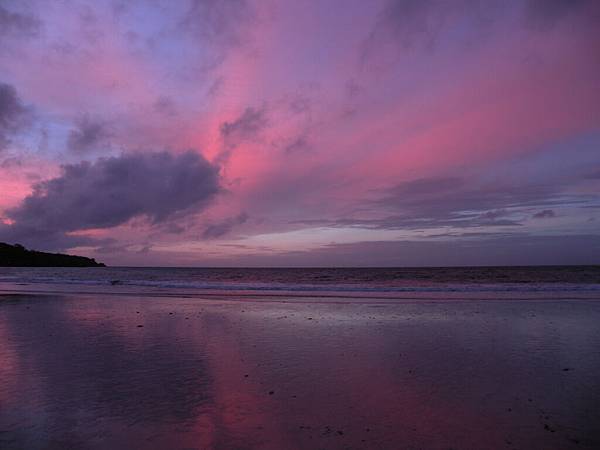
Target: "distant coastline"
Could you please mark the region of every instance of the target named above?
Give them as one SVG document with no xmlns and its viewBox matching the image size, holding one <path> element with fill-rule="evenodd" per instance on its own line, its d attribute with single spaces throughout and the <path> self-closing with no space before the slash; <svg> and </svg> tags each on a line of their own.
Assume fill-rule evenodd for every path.
<svg viewBox="0 0 600 450">
<path fill-rule="evenodd" d="M 97 262 L 94 258 L 56 253 L 49 253 L 29 250 L 18 244 L 12 245 L 5 243 L 0 243 L 0 267 L 105 267 L 105 264 Z"/>
</svg>

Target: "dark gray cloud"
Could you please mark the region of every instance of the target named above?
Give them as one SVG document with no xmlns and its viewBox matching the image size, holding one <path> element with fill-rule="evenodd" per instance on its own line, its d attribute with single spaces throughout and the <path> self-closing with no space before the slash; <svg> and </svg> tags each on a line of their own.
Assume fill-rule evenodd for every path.
<svg viewBox="0 0 600 450">
<path fill-rule="evenodd" d="M 170 98 L 165 96 L 161 96 L 153 103 L 154 110 L 163 115 L 170 117 L 177 115 L 177 108 L 174 101 Z"/>
<path fill-rule="evenodd" d="M 0 0 L 0 37 L 9 35 L 30 36 L 36 35 L 40 27 L 40 21 L 33 16 L 22 12 L 14 11 L 7 8 L 6 5 L 12 3 Z M 18 5 L 20 2 L 12 2 L 13 5 Z"/>
<path fill-rule="evenodd" d="M 235 144 L 245 140 L 254 139 L 267 125 L 266 108 L 258 109 L 251 107 L 245 109 L 241 116 L 230 122 L 224 122 L 220 127 L 221 134 L 226 141 L 231 144 Z"/>
<path fill-rule="evenodd" d="M 29 110 L 22 102 L 13 86 L 0 82 L 0 151 L 10 142 L 10 137 L 21 129 L 27 122 L 29 114 Z"/>
<path fill-rule="evenodd" d="M 533 214 L 533 218 L 539 219 L 552 218 L 556 216 L 554 210 L 550 209 L 546 209 Z"/>
<path fill-rule="evenodd" d="M 301 114 L 309 112 L 313 106 L 314 101 L 310 97 L 306 95 L 301 93 L 296 93 L 289 101 L 289 109 L 295 114 Z"/>
<path fill-rule="evenodd" d="M 203 232 L 201 236 L 205 239 L 215 239 L 223 236 L 229 233 L 235 226 L 240 225 L 246 222 L 249 218 L 246 212 L 244 212 L 236 216 L 227 218 L 217 223 L 207 226 Z"/>
<path fill-rule="evenodd" d="M 220 126 L 220 133 L 224 144 L 224 148 L 220 152 L 216 159 L 217 163 L 224 164 L 230 157 L 232 153 L 238 145 L 245 141 L 251 141 L 258 138 L 262 130 L 266 128 L 268 124 L 265 107 L 259 109 L 251 107 L 247 107 L 244 111 L 238 118 L 232 121 L 223 122 Z"/>
<path fill-rule="evenodd" d="M 73 231 L 97 228 L 108 228 L 122 224 L 135 217 L 145 217 L 154 224 L 198 210 L 207 205 L 220 190 L 219 169 L 197 153 L 190 151 L 177 156 L 166 152 L 126 154 L 119 157 L 103 158 L 93 163 L 84 162 L 79 164 L 63 166 L 61 176 L 35 185 L 33 193 L 24 199 L 21 205 L 8 211 L 7 215 L 14 223 L 0 229 L 0 237 L 18 238 L 26 244 L 36 237 L 44 236 L 54 241 L 52 247 L 63 248 L 70 246 L 72 235 L 65 234 Z"/>
<path fill-rule="evenodd" d="M 363 45 L 361 59 L 365 62 L 379 53 L 390 44 L 398 50 L 433 49 L 446 42 L 445 34 L 453 33 L 451 41 L 470 45 L 482 41 L 495 28 L 501 32 L 502 26 L 514 26 L 514 18 L 518 17 L 523 27 L 542 31 L 551 28 L 562 20 L 573 19 L 586 26 L 597 26 L 600 10 L 599 3 L 594 0 L 492 0 L 483 2 L 478 0 L 388 0 L 377 16 L 373 26 Z M 458 26 L 461 32 L 456 33 Z"/>
<path fill-rule="evenodd" d="M 290 140 L 282 146 L 283 151 L 288 154 L 309 151 L 311 147 L 306 134 L 304 134 Z"/>
<path fill-rule="evenodd" d="M 238 45 L 243 42 L 244 25 L 253 18 L 254 14 L 253 10 L 247 0 L 191 0 L 189 8 L 181 23 L 183 27 L 197 35 L 212 42 L 227 45 Z"/>
<path fill-rule="evenodd" d="M 0 168 L 5 169 L 9 169 L 15 167 L 22 167 L 23 165 L 23 159 L 19 157 L 10 157 L 0 160 Z"/>
<path fill-rule="evenodd" d="M 551 26 L 561 19 L 572 17 L 578 14 L 586 15 L 586 7 L 593 7 L 595 2 L 597 4 L 597 0 L 529 0 L 525 2 L 526 4 L 526 12 L 528 20 L 534 25 L 545 27 Z"/>
<path fill-rule="evenodd" d="M 434 0 L 387 0 L 376 19 L 374 25 L 364 44 L 362 54 L 363 63 L 388 44 L 396 45 L 400 49 L 432 48 L 441 40 L 441 36 L 452 19 L 458 18 L 465 30 L 464 39 L 471 40 L 475 36 L 479 36 L 492 19 L 491 18 L 497 11 L 500 2 L 481 2 L 474 0 L 458 0 L 454 1 Z"/>
<path fill-rule="evenodd" d="M 106 145 L 112 134 L 110 126 L 107 122 L 97 119 L 93 119 L 89 116 L 85 115 L 77 121 L 75 128 L 70 131 L 67 143 L 69 150 L 76 152 L 85 152 L 98 149 L 103 145 Z"/>
<path fill-rule="evenodd" d="M 405 47 L 414 45 L 418 42 L 424 41 L 428 44 L 432 44 L 440 30 L 443 24 L 445 18 L 458 4 L 464 2 L 441 2 L 433 0 L 392 0 L 387 2 L 378 20 L 378 28 L 382 28 L 386 31 L 393 34 Z"/>
</svg>

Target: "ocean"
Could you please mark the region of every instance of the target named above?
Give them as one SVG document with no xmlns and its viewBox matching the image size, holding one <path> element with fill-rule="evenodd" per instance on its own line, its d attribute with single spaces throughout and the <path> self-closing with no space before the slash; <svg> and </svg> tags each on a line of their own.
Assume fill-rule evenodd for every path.
<svg viewBox="0 0 600 450">
<path fill-rule="evenodd" d="M 101 289 L 103 293 L 143 293 L 147 295 L 178 295 L 256 297 L 334 297 L 398 299 L 457 298 L 505 298 L 510 299 L 529 298 L 600 297 L 600 266 L 528 266 L 524 267 L 457 267 L 435 268 L 135 268 L 121 267 L 99 268 L 0 268 L 0 289 L 67 291 L 86 292 Z"/>
</svg>

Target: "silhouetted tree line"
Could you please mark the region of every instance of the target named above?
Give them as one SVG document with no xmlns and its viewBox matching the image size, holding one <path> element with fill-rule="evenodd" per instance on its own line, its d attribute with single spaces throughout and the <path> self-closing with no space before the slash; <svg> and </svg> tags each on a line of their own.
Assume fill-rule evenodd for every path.
<svg viewBox="0 0 600 450">
<path fill-rule="evenodd" d="M 12 245 L 4 243 L 0 243 L 0 266 L 5 267 L 104 267 L 105 265 L 97 262 L 92 258 L 55 253 L 49 253 L 30 250 L 19 244 Z"/>
</svg>

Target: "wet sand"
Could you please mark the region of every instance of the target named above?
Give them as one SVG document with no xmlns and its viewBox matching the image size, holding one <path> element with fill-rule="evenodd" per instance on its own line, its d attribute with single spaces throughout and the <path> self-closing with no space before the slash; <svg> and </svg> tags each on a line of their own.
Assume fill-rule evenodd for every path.
<svg viewBox="0 0 600 450">
<path fill-rule="evenodd" d="M 389 302 L 297 299 L 289 302 L 271 301 L 88 295 L 24 295 L 0 296 L 0 449 L 192 449 L 547 449 L 600 448 L 600 301 L 586 300 L 481 301 L 393 301 Z"/>
</svg>

